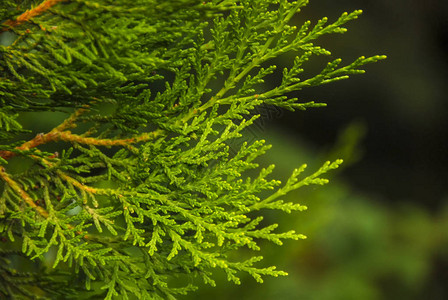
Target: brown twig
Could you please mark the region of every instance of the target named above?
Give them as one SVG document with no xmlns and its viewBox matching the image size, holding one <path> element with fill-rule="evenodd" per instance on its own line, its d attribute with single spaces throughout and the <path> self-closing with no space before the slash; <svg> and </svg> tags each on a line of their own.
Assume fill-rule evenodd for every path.
<svg viewBox="0 0 448 300">
<path fill-rule="evenodd" d="M 62 131 L 68 128 L 72 128 L 76 127 L 76 124 L 74 123 L 79 116 L 84 113 L 87 112 L 90 107 L 88 104 L 86 104 L 82 106 L 84 107 L 79 108 L 74 112 L 73 112 L 71 116 L 65 120 L 59 125 L 52 130 L 53 131 Z"/>
<path fill-rule="evenodd" d="M 123 139 L 101 139 L 90 137 L 84 137 L 79 135 L 73 134 L 69 131 L 64 131 L 56 133 L 52 137 L 52 141 L 58 141 L 75 142 L 80 144 L 84 144 L 98 146 L 124 146 L 152 139 L 157 136 L 157 132 L 145 133 L 135 137 Z"/>
<path fill-rule="evenodd" d="M 89 137 L 85 137 L 75 134 L 74 134 L 69 131 L 64 131 L 60 132 L 51 130 L 53 131 L 46 134 L 40 134 L 36 135 L 36 137 L 15 149 L 25 151 L 43 144 L 50 142 L 54 142 L 61 141 L 98 146 L 128 146 L 128 145 L 153 139 L 157 136 L 159 132 L 157 131 L 149 133 L 144 133 L 138 136 L 132 138 L 122 139 L 101 139 Z M 17 155 L 15 152 L 2 150 L 4 151 L 0 151 L 0 157 L 4 159 L 8 159 Z"/>
<path fill-rule="evenodd" d="M 41 14 L 52 7 L 53 6 L 61 2 L 68 1 L 66 0 L 46 0 L 42 2 L 42 3 L 35 7 L 29 10 L 27 10 L 16 18 L 15 20 L 11 20 L 11 19 L 4 22 L 3 23 L 3 28 L 0 29 L 0 33 L 8 30 L 12 27 L 16 27 L 20 25 Z"/>
<path fill-rule="evenodd" d="M 76 127 L 75 120 L 82 114 L 88 110 L 89 106 L 85 105 L 84 107 L 78 109 L 68 118 L 59 125 L 46 134 L 42 133 L 38 134 L 32 139 L 24 143 L 20 146 L 16 147 L 17 150 L 25 151 L 43 144 L 60 141 L 98 146 L 128 146 L 140 142 L 151 140 L 163 133 L 160 129 L 149 133 L 143 133 L 135 137 L 123 139 L 101 139 L 74 134 L 70 131 L 65 129 Z M 17 155 L 17 153 L 12 151 L 2 150 L 0 153 L 0 157 L 6 160 Z"/>
<path fill-rule="evenodd" d="M 74 123 L 77 118 L 83 113 L 87 111 L 89 106 L 85 104 L 85 106 L 76 110 L 72 115 L 59 125 L 46 134 L 41 133 L 36 135 L 34 138 L 24 143 L 20 146 L 16 147 L 17 150 L 25 151 L 38 146 L 49 142 L 55 140 L 55 137 L 62 131 L 68 128 L 73 128 L 77 126 Z M 6 160 L 17 155 L 15 152 L 3 150 L 4 151 L 0 151 L 0 157 Z"/>
<path fill-rule="evenodd" d="M 26 191 L 23 190 L 17 182 L 13 180 L 3 167 L 0 167 L 0 178 L 4 180 L 6 184 L 8 184 L 12 189 L 15 192 L 31 207 L 37 211 L 41 216 L 47 219 L 49 217 L 49 213 L 42 207 L 37 204 L 29 195 Z M 74 179 L 64 174 L 63 178 L 73 184 L 79 188 L 82 188 L 90 193 L 94 192 L 98 192 L 94 189 L 83 185 Z M 73 229 L 74 227 L 72 224 L 67 224 L 68 229 Z M 91 237 L 88 235 L 84 235 L 83 238 L 88 239 Z M 82 231 L 77 231 L 77 234 L 82 234 Z"/>
<path fill-rule="evenodd" d="M 34 201 L 20 186 L 17 182 L 13 180 L 3 167 L 0 167 L 0 176 L 12 189 L 15 192 L 22 197 L 23 200 L 31 207 L 36 210 L 39 214 L 45 218 L 48 218 L 49 214 L 48 213 L 43 207 L 37 205 Z"/>
</svg>

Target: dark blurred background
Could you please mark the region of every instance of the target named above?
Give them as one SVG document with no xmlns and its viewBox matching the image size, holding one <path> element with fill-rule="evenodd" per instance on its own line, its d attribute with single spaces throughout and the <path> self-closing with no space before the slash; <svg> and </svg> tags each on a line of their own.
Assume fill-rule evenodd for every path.
<svg viewBox="0 0 448 300">
<path fill-rule="evenodd" d="M 275 162 L 277 175 L 285 179 L 294 167 L 308 162 L 310 171 L 327 159 L 341 157 L 346 161 L 344 168 L 331 176 L 332 182 L 324 187 L 302 189 L 285 200 L 297 201 L 309 206 L 309 211 L 288 216 L 273 213 L 268 215 L 270 221 L 279 223 L 284 230 L 294 229 L 309 236 L 307 240 L 287 243 L 282 247 L 266 245 L 264 265 L 275 265 L 291 274 L 284 278 L 267 279 L 263 285 L 256 284 L 251 278 L 244 278 L 242 287 L 226 284 L 224 277 L 216 289 L 202 288 L 188 299 L 442 299 L 448 299 L 448 175 L 446 171 L 448 164 L 448 118 L 448 0 L 312 0 L 295 21 L 299 26 L 307 19 L 316 21 L 325 15 L 334 21 L 342 12 L 361 9 L 365 12 L 360 18 L 347 24 L 348 33 L 324 37 L 317 43 L 332 51 L 333 58 L 341 57 L 347 64 L 362 55 L 386 54 L 389 59 L 366 67 L 366 74 L 320 87 L 306 89 L 296 95 L 304 101 L 314 100 L 327 103 L 328 107 L 293 113 L 268 114 L 257 131 L 251 132 L 255 137 L 265 138 L 274 146 L 264 159 L 264 164 Z M 285 57 L 276 62 L 279 67 L 290 66 L 291 57 Z"/>
<path fill-rule="evenodd" d="M 448 178 L 446 170 L 448 163 L 448 119 L 445 115 L 448 111 L 448 0 L 339 0 L 312 0 L 302 13 L 314 19 L 323 15 L 334 19 L 342 12 L 361 8 L 365 12 L 359 19 L 347 25 L 349 31 L 342 36 L 329 36 L 321 43 L 332 51 L 335 57 L 342 57 L 347 62 L 361 55 L 387 54 L 388 60 L 366 67 L 367 73 L 362 76 L 356 76 L 348 80 L 304 91 L 300 96 L 310 99 L 317 99 L 328 104 L 328 108 L 308 111 L 302 114 L 287 114 L 275 122 L 317 145 L 325 146 L 335 140 L 341 127 L 353 120 L 364 121 L 367 127 L 367 133 L 363 146 L 365 152 L 362 160 L 345 172 L 351 183 L 364 190 L 383 195 L 387 202 L 409 201 L 421 204 L 432 210 L 437 210 L 444 204 L 447 193 Z"/>
</svg>

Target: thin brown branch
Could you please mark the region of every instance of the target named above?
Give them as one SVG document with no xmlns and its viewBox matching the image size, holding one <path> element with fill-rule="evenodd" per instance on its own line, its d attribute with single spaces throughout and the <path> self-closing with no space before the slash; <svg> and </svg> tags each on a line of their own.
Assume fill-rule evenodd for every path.
<svg viewBox="0 0 448 300">
<path fill-rule="evenodd" d="M 87 111 L 89 106 L 85 104 L 85 106 L 76 110 L 72 115 L 59 125 L 46 134 L 41 133 L 36 135 L 34 138 L 24 143 L 20 146 L 16 147 L 17 150 L 25 151 L 38 146 L 55 140 L 55 139 L 61 131 L 65 130 L 68 128 L 73 128 L 77 126 L 74 123 L 77 118 L 83 113 Z M 2 150 L 4 151 L 0 151 L 0 157 L 6 160 L 17 155 L 15 152 Z"/>
<path fill-rule="evenodd" d="M 4 180 L 3 181 L 11 187 L 13 191 L 17 193 L 27 204 L 38 212 L 42 217 L 47 218 L 49 217 L 49 213 L 42 207 L 36 204 L 32 198 L 23 190 L 17 182 L 13 180 L 3 167 L 0 167 L 0 178 Z M 74 226 L 70 224 L 66 224 L 69 229 L 73 229 L 75 227 Z M 84 239 L 88 239 L 91 237 L 87 234 L 83 236 Z M 82 232 L 77 230 L 77 234 L 82 234 Z M 68 177 L 71 179 L 73 178 Z M 72 179 L 75 181 L 77 180 Z"/>
<path fill-rule="evenodd" d="M 36 210 L 39 214 L 45 218 L 48 218 L 49 215 L 47 211 L 42 207 L 37 205 L 34 201 L 21 187 L 17 182 L 13 180 L 3 167 L 0 167 L 0 176 L 7 185 L 15 192 L 31 207 Z"/>
<path fill-rule="evenodd" d="M 52 132 L 61 131 L 65 130 L 69 128 L 75 128 L 76 126 L 75 122 L 78 117 L 82 114 L 86 112 L 87 112 L 90 107 L 90 106 L 86 104 L 82 106 L 84 107 L 79 108 L 74 112 L 73 112 L 71 116 L 65 120 L 59 125 L 53 129 L 52 128 Z"/>
<path fill-rule="evenodd" d="M 144 133 L 138 136 L 130 138 L 122 139 L 101 139 L 89 137 L 84 137 L 80 135 L 74 134 L 69 131 L 64 131 L 60 132 L 51 130 L 53 131 L 46 134 L 38 134 L 36 137 L 29 141 L 16 148 L 18 150 L 27 150 L 49 142 L 53 142 L 62 141 L 89 145 L 100 146 L 128 146 L 140 142 L 147 141 L 153 139 L 161 133 L 158 131 L 148 133 Z M 0 157 L 4 159 L 8 159 L 18 154 L 11 151 L 0 151 Z"/>
<path fill-rule="evenodd" d="M 42 2 L 42 3 L 35 7 L 31 9 L 26 11 L 20 15 L 14 20 L 8 20 L 2 23 L 3 27 L 3 28 L 0 29 L 0 33 L 8 30 L 12 27 L 16 27 L 22 24 L 43 13 L 55 5 L 61 2 L 68 1 L 66 0 L 46 0 Z"/>
<path fill-rule="evenodd" d="M 81 144 L 91 145 L 98 146 L 125 146 L 145 141 L 150 140 L 158 136 L 158 132 L 157 131 L 149 133 L 144 133 L 138 136 L 130 138 L 122 139 L 102 139 L 90 137 L 84 137 L 80 135 L 73 134 L 69 131 L 65 131 L 61 132 L 55 132 L 53 137 L 51 135 L 52 141 L 58 141 L 75 142 Z"/>
</svg>

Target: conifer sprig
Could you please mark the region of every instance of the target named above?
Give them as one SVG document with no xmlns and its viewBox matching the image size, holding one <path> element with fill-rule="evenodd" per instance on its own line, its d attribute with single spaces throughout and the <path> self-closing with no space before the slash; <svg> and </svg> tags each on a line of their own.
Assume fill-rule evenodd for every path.
<svg viewBox="0 0 448 300">
<path fill-rule="evenodd" d="M 291 110 L 323 106 L 319 103 L 299 101 L 290 93 L 346 78 L 350 75 L 363 73 L 362 66 L 381 60 L 384 56 L 362 57 L 343 67 L 339 58 L 334 60 L 314 76 L 301 79 L 306 62 L 316 55 L 330 55 L 329 51 L 314 44 L 321 35 L 345 32 L 344 24 L 357 18 L 362 12 L 345 13 L 331 24 L 325 17 L 313 26 L 308 20 L 300 28 L 293 25 L 295 17 L 309 1 L 264 0 L 220 1 L 172 0 L 129 0 L 23 1 L 21 6 L 10 0 L 0 10 L 3 31 L 14 38 L 0 46 L 0 174 L 0 230 L 5 242 L 0 248 L 5 264 L 0 271 L 0 278 L 9 284 L 0 286 L 1 297 L 28 296 L 35 290 L 43 298 L 65 297 L 168 299 L 196 289 L 185 276 L 197 278 L 208 284 L 215 285 L 214 272 L 225 272 L 229 281 L 240 284 L 240 273 L 247 273 L 260 283 L 264 276 L 285 276 L 286 272 L 276 270 L 274 266 L 262 267 L 260 255 L 236 261 L 231 254 L 242 248 L 259 251 L 263 240 L 280 245 L 287 239 L 302 239 L 306 237 L 293 231 L 277 232 L 277 224 L 262 223 L 264 210 L 301 211 L 307 208 L 299 203 L 285 203 L 280 197 L 305 185 L 321 185 L 328 182 L 322 175 L 338 166 L 343 161 L 328 162 L 310 176 L 303 175 L 306 165 L 294 171 L 285 184 L 270 178 L 274 165 L 261 168 L 256 159 L 270 148 L 263 139 L 234 146 L 236 141 L 244 140 L 244 133 L 260 116 L 254 112 L 259 105 L 271 105 Z M 47 132 L 36 132 L 20 118 L 23 113 L 37 113 L 42 111 L 67 113 L 66 119 Z M 21 272 L 18 277 L 7 270 L 19 268 L 10 258 L 18 251 L 29 261 L 44 269 L 45 276 L 40 283 L 36 273 Z M 296 57 L 291 66 L 278 73 L 271 60 L 285 53 L 293 53 Z M 29 163 L 24 171 L 16 171 L 9 163 L 13 158 Z M 263 87 L 264 81 L 278 75 L 282 82 L 276 87 Z M 58 152 L 46 152 L 48 144 L 58 147 Z M 56 289 L 65 280 L 70 289 Z M 30 284 L 23 284 L 23 276 L 28 278 Z"/>
</svg>

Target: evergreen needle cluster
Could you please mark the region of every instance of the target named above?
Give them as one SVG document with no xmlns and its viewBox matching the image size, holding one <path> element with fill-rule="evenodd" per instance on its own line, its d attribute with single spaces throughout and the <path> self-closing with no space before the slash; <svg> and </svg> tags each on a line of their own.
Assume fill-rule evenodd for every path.
<svg viewBox="0 0 448 300">
<path fill-rule="evenodd" d="M 351 74 L 363 74 L 362 65 L 382 60 L 384 56 L 362 57 L 342 67 L 340 58 L 330 61 L 319 73 L 312 76 L 304 76 L 303 67 L 311 57 L 330 55 L 329 51 L 316 45 L 314 41 L 323 35 L 345 32 L 344 24 L 358 17 L 361 11 L 343 14 L 331 23 L 325 18 L 313 23 L 308 21 L 297 27 L 290 22 L 309 1 L 265 0 L 170 0 L 3 0 L 0 9 L 1 31 L 0 60 L 0 252 L 0 299 L 48 298 L 53 299 L 170 299 L 196 289 L 191 278 L 215 285 L 214 272 L 225 272 L 229 281 L 240 284 L 239 274 L 246 271 L 259 283 L 264 276 L 287 275 L 273 266 L 263 267 L 260 255 L 242 259 L 231 255 L 241 248 L 258 251 L 263 240 L 281 245 L 283 240 L 305 238 L 294 231 L 278 232 L 275 224 L 266 224 L 262 216 L 264 210 L 302 211 L 306 206 L 282 201 L 283 195 L 304 185 L 321 185 L 328 181 L 320 176 L 337 167 L 342 161 L 328 162 L 309 176 L 302 175 L 306 165 L 296 169 L 285 183 L 268 178 L 274 167 L 259 168 L 256 159 L 271 147 L 262 140 L 234 144 L 259 116 L 253 111 L 260 105 L 271 105 L 290 110 L 322 106 L 313 102 L 302 102 L 289 96 L 293 92 L 347 78 Z M 42 112 L 66 113 L 66 119 L 47 132 L 40 133 L 24 126 L 24 114 L 35 116 L 36 125 Z M 293 53 L 296 57 L 289 68 L 278 72 L 270 60 L 286 53 Z M 265 78 L 282 78 L 277 87 L 267 88 L 262 85 Z M 28 167 L 19 171 L 10 165 L 12 160 L 20 160 Z"/>
</svg>

